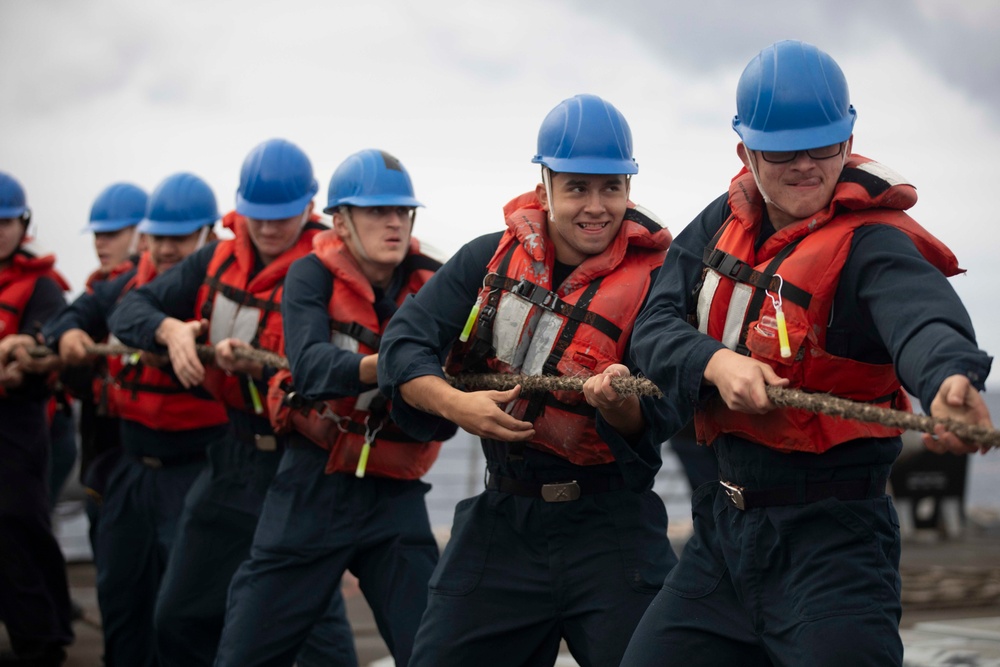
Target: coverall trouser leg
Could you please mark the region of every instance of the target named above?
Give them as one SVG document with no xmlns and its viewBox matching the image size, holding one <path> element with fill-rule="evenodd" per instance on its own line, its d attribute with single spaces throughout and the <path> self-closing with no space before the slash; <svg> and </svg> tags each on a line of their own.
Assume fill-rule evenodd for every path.
<svg viewBox="0 0 1000 667">
<path fill-rule="evenodd" d="M 582 667 L 617 665 L 637 623 L 676 560 L 666 535 L 668 519 L 661 499 L 650 491 L 638 494 L 623 490 L 582 496 L 576 501 L 547 503 L 541 499 L 488 491 L 457 505 L 451 538 L 431 579 L 429 603 L 417 635 L 411 667 L 550 667 L 556 658 L 561 637 Z"/>
<path fill-rule="evenodd" d="M 373 477 L 359 479 L 347 473 L 324 474 L 327 452 L 311 446 L 287 450 L 267 497 L 250 559 L 243 564 L 232 582 L 226 625 L 217 665 L 289 666 L 298 651 L 300 664 L 309 649 L 298 650 L 308 632 L 339 589 L 341 574 L 349 568 L 357 577 L 382 635 L 399 666 L 407 665 L 415 632 L 426 604 L 427 582 L 437 560 L 438 550 L 429 524 L 424 497 L 429 485 L 417 480 L 395 480 Z"/>
<path fill-rule="evenodd" d="M 173 548 L 157 600 L 154 616 L 159 660 L 163 667 L 208 667 L 214 662 L 223 626 L 228 589 L 233 575 L 249 554 L 265 494 L 277 468 L 281 452 L 257 450 L 252 443 L 241 440 L 231 431 L 229 437 L 208 447 L 209 465 L 197 478 L 187 496 Z M 342 600 L 333 601 L 324 618 L 312 631 L 327 638 L 317 644 L 316 652 L 325 652 L 324 646 L 339 645 L 352 639 Z"/>
</svg>

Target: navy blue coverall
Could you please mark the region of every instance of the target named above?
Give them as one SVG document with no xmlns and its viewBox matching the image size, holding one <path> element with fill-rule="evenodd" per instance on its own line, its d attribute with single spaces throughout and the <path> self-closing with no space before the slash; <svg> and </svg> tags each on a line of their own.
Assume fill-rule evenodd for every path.
<svg viewBox="0 0 1000 667">
<path fill-rule="evenodd" d="M 178 523 L 176 540 L 161 587 L 154 612 L 159 660 L 162 666 L 190 667 L 213 664 L 223 626 L 229 583 L 240 564 L 249 557 L 251 545 L 267 490 L 277 470 L 282 452 L 257 449 L 255 435 L 274 436 L 268 418 L 229 408 L 229 427 L 225 436 L 208 444 L 208 467 L 202 470 L 189 491 Z M 198 316 L 195 312 L 196 297 L 215 249 L 215 241 L 192 254 L 166 274 L 126 295 L 108 322 L 114 334 L 128 345 L 164 354 L 165 348 L 155 341 L 155 331 L 167 316 L 186 321 Z M 315 629 L 299 657 L 299 665 L 330 664 L 351 664 L 355 660 L 352 636 L 341 594 L 335 594 L 327 613 Z M 266 383 L 259 383 L 260 395 L 266 395 Z M 257 271 L 264 268 L 258 257 Z"/>
<path fill-rule="evenodd" d="M 616 490 L 582 495 L 573 502 L 555 502 L 491 489 L 458 503 L 449 543 L 431 579 L 429 604 L 417 635 L 412 667 L 552 665 L 563 637 L 580 665 L 595 667 L 616 664 L 636 623 L 676 560 L 666 535 L 667 517 L 662 501 L 650 488 L 660 464 L 660 445 L 689 418 L 670 413 L 669 403 L 642 398 L 642 410 L 649 429 L 634 442 L 627 442 L 598 416 L 594 427 L 615 454 L 617 463 L 583 466 L 529 447 L 511 448 L 507 442 L 482 440 L 489 474 L 532 483 L 576 482 L 602 484 Z M 443 376 L 441 365 L 467 319 L 502 234 L 496 233 L 477 238 L 458 251 L 413 298 L 407 300 L 391 321 L 383 337 L 378 369 L 380 388 L 392 398 L 394 421 L 416 438 L 433 439 L 448 422 L 408 406 L 397 391 L 401 384 L 423 375 Z M 574 267 L 557 264 L 554 285 L 560 284 Z"/>
<path fill-rule="evenodd" d="M 157 431 L 135 421 L 120 419 L 120 426 L 124 454 L 111 469 L 103 495 L 96 541 L 101 555 L 97 569 L 97 587 L 105 646 L 104 660 L 107 667 L 156 665 L 153 613 L 157 595 L 175 538 L 178 521 L 187 492 L 204 466 L 206 445 L 226 436 L 226 425 L 176 431 Z M 107 320 L 116 307 L 122 291 L 137 271 L 133 269 L 113 279 L 96 283 L 92 293 L 82 295 L 43 329 L 47 346 L 57 350 L 62 335 L 71 329 L 83 329 L 95 340 L 102 340 L 108 335 Z"/>
<path fill-rule="evenodd" d="M 328 452 L 295 431 L 287 435 L 287 446 L 277 474 L 267 494 L 251 554 L 234 576 L 217 665 L 239 667 L 255 665 L 290 665 L 309 630 L 330 603 L 344 571 L 348 568 L 357 578 L 397 666 L 407 665 L 416 631 L 426 605 L 428 580 L 438 559 L 438 549 L 430 527 L 424 496 L 431 486 L 420 480 L 399 480 L 368 475 L 360 479 L 347 472 L 325 473 Z M 329 303 L 332 296 L 332 274 L 314 254 L 294 261 L 287 274 L 282 304 L 285 345 L 296 392 L 313 401 L 358 395 L 375 387 L 362 384 L 357 370 L 364 355 L 330 345 Z M 395 279 L 385 291 L 375 288 L 375 310 L 382 322 L 394 314 L 403 272 L 397 271 Z"/>
<path fill-rule="evenodd" d="M 899 665 L 903 657 L 898 628 L 900 616 L 900 542 L 898 518 L 883 484 L 902 445 L 899 437 L 848 441 L 819 455 L 805 452 L 786 453 L 725 433 L 714 441 L 721 479 L 749 489 L 800 488 L 837 481 L 868 480 L 870 497 L 858 500 L 823 499 L 817 502 L 737 510 L 717 482 L 703 485 L 693 497 L 694 534 L 635 633 L 622 664 L 629 667 L 724 665 Z M 992 360 L 977 348 L 970 318 L 945 277 L 922 257 L 906 234 L 882 224 L 857 229 L 838 285 L 827 333 L 827 352 L 873 364 L 893 363 L 905 388 L 929 406 L 943 379 L 954 374 L 964 374 L 981 390 Z M 707 395 L 701 380 L 709 358 L 723 346 L 687 323 L 702 275 L 702 252 L 730 213 L 726 194 L 711 204 L 676 237 L 634 332 L 633 355 L 640 369 L 666 393 L 693 407 Z M 775 231 L 765 218 L 757 247 Z"/>
<path fill-rule="evenodd" d="M 46 412 L 46 403 L 50 395 L 45 376 L 25 374 L 25 381 L 20 387 L 8 390 L 6 397 L 0 397 L 0 620 L 5 624 L 14 652 L 22 656 L 55 656 L 62 653 L 61 647 L 72 643 L 74 636 L 70 620 L 71 614 L 65 561 L 59 545 L 52 533 L 48 488 L 48 466 L 50 430 Z M 66 305 L 60 285 L 50 278 L 42 277 L 37 282 L 20 318 L 19 333 L 35 336 L 46 322 Z"/>
</svg>

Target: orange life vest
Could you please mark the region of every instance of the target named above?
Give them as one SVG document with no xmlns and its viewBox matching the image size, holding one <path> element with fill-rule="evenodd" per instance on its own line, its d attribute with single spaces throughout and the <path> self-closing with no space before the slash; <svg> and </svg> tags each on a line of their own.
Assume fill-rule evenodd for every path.
<svg viewBox="0 0 1000 667">
<path fill-rule="evenodd" d="M 198 317 L 209 320 L 208 342 L 214 344 L 231 336 L 258 348 L 283 355 L 283 337 L 280 304 L 285 275 L 292 262 L 310 252 L 314 235 L 327 228 L 314 217 L 303 229 L 295 244 L 250 278 L 255 262 L 255 252 L 245 218 L 234 212 L 225 215 L 224 224 L 234 232 L 235 238 L 218 242 L 207 270 L 205 280 L 198 293 L 195 312 Z M 250 377 L 243 375 L 227 375 L 218 367 L 208 366 L 203 386 L 227 406 L 252 413 L 263 414 L 265 408 Z"/>
<path fill-rule="evenodd" d="M 108 356 L 108 370 L 114 382 L 109 392 L 109 405 L 115 406 L 115 415 L 155 430 L 176 431 L 210 427 L 226 423 L 228 419 L 224 406 L 217 401 L 199 397 L 188 391 L 170 374 L 158 368 L 139 363 L 129 363 L 125 358 Z M 123 287 L 120 298 L 131 290 L 147 284 L 158 274 L 147 250 L 141 255 L 135 274 Z"/>
<path fill-rule="evenodd" d="M 25 308 L 34 292 L 37 281 L 43 277 L 51 278 L 65 291 L 70 289 L 68 282 L 54 269 L 55 255 L 37 257 L 19 248 L 11 257 L 11 264 L 0 272 L 0 339 L 18 333 Z M 7 395 L 6 390 L 0 386 L 0 398 Z"/>
<path fill-rule="evenodd" d="M 620 231 L 603 253 L 586 258 L 559 287 L 551 284 L 556 250 L 547 236 L 547 215 L 533 191 L 508 202 L 504 210 L 508 226 L 491 261 L 479 297 L 480 310 L 467 344 L 455 347 L 447 367 L 452 374 L 485 371 L 578 377 L 589 377 L 622 360 L 637 315 L 651 285 L 651 272 L 662 264 L 671 237 L 668 231 L 642 210 L 629 203 Z M 614 456 L 594 428 L 596 412 L 578 392 L 556 392 L 520 397 L 505 409 L 516 418 L 534 423 L 535 435 L 527 445 L 559 456 L 577 465 L 593 465 L 611 462 Z"/>
<path fill-rule="evenodd" d="M 733 179 L 728 200 L 732 213 L 704 253 L 705 271 L 697 308 L 698 328 L 734 350 L 770 365 L 779 376 L 790 379 L 790 387 L 824 393 L 901 410 L 911 407 L 891 364 L 871 364 L 833 355 L 826 351 L 826 329 L 843 266 L 847 259 L 855 230 L 864 225 L 885 224 L 905 232 L 925 258 L 947 276 L 961 272 L 952 251 L 902 211 L 916 203 L 916 190 L 891 170 L 860 155 L 849 157 L 828 209 L 783 228 L 754 250 L 762 219 L 763 203 L 753 178 L 745 168 Z M 833 417 L 790 408 L 777 409 L 760 416 L 729 410 L 720 398 L 709 401 L 695 416 L 699 442 L 710 443 L 721 433 L 731 433 L 779 450 L 820 453 L 851 439 L 899 436 L 901 429 Z M 790 355 L 782 358 L 774 299 L 779 297 L 787 326 Z"/>
<path fill-rule="evenodd" d="M 294 428 L 319 446 L 330 451 L 325 472 L 355 472 L 364 441 L 372 445 L 365 474 L 396 479 L 418 479 L 429 470 L 439 453 L 441 442 L 419 442 L 408 436 L 389 419 L 390 407 L 384 397 L 376 388 L 360 395 L 324 401 L 307 401 L 293 392 L 291 373 L 281 370 L 271 381 L 268 396 L 271 419 L 276 433 L 284 433 Z M 331 273 L 332 293 L 328 308 L 331 330 L 331 343 L 341 348 L 367 355 L 377 353 L 386 322 L 381 324 L 374 308 L 375 295 L 372 286 L 338 236 L 332 230 L 316 235 L 313 251 Z M 420 289 L 440 266 L 439 262 L 420 254 L 418 241 L 411 238 L 410 251 L 400 267 L 404 274 L 404 283 L 396 300 L 397 304 Z"/>
<path fill-rule="evenodd" d="M 105 271 L 101 268 L 94 270 L 87 278 L 85 284 L 85 290 L 88 294 L 93 293 L 94 285 L 99 282 L 111 280 L 129 271 L 136 266 L 136 262 L 133 256 Z"/>
</svg>

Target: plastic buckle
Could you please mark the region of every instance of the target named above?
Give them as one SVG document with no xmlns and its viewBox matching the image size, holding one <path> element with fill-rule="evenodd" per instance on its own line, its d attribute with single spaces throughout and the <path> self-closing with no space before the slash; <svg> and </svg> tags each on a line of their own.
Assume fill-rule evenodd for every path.
<svg viewBox="0 0 1000 667">
<path fill-rule="evenodd" d="M 738 510 L 746 510 L 745 500 L 742 487 L 732 484 L 720 479 L 720 483 L 727 495 L 729 500 Z"/>
<path fill-rule="evenodd" d="M 574 501 L 579 499 L 581 492 L 579 484 L 575 481 L 563 483 L 542 484 L 541 488 L 541 495 L 544 501 L 549 502 L 563 502 Z"/>
<path fill-rule="evenodd" d="M 521 296 L 530 300 L 530 296 L 534 290 L 534 285 L 524 278 L 510 288 L 510 292 L 518 296 Z"/>
</svg>

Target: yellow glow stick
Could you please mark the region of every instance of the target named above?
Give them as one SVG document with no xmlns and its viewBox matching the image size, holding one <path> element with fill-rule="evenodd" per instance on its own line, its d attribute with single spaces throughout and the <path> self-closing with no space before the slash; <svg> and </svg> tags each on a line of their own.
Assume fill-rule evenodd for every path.
<svg viewBox="0 0 1000 667">
<path fill-rule="evenodd" d="M 459 337 L 459 341 L 463 343 L 468 341 L 473 326 L 479 314 L 482 298 L 479 297 L 472 308 L 462 331 Z"/>
<path fill-rule="evenodd" d="M 364 477 L 371 448 L 371 444 L 366 440 L 363 445 L 361 451 L 355 472 L 355 476 L 360 479 Z"/>
<path fill-rule="evenodd" d="M 258 415 L 263 413 L 263 407 L 259 393 L 252 379 L 248 377 L 248 388 L 254 411 Z"/>
<path fill-rule="evenodd" d="M 775 316 L 778 332 L 781 357 L 786 359 L 792 357 L 792 352 L 790 346 L 785 318 L 782 307 L 782 303 L 781 290 L 783 286 L 783 278 L 778 274 L 774 275 L 779 281 L 778 289 L 776 295 L 769 295 L 775 310 Z"/>
<path fill-rule="evenodd" d="M 792 356 L 788 335 L 785 318 L 783 311 L 779 306 L 776 310 L 776 317 L 780 348 L 780 353 L 782 358 L 788 358 Z"/>
</svg>

